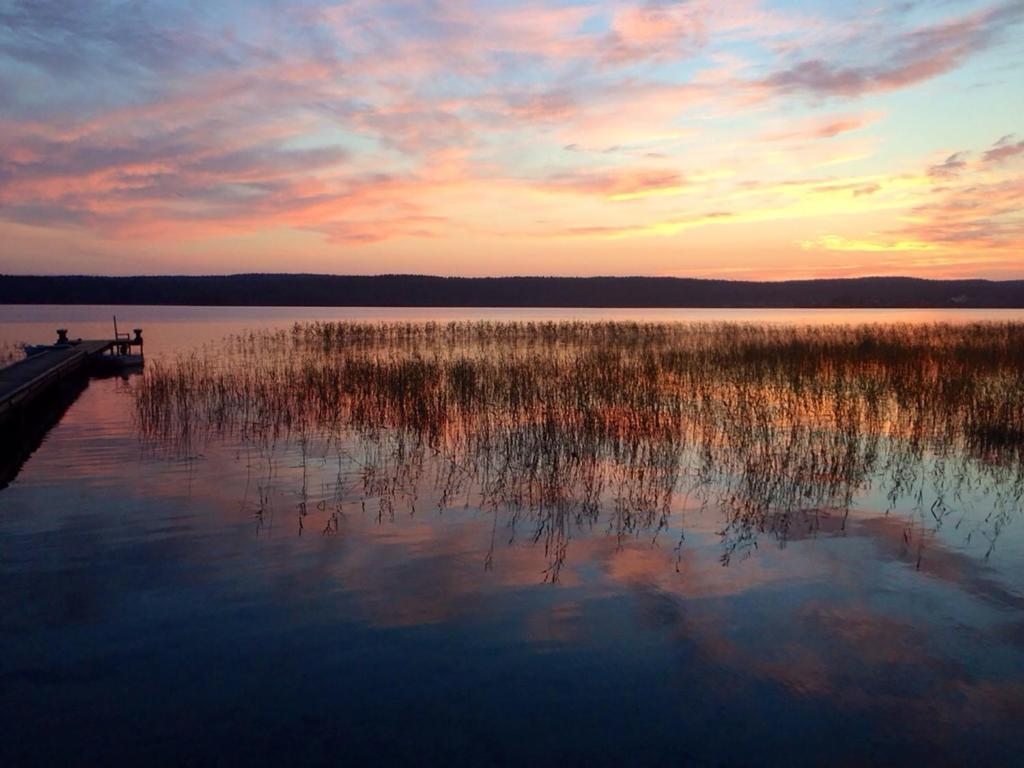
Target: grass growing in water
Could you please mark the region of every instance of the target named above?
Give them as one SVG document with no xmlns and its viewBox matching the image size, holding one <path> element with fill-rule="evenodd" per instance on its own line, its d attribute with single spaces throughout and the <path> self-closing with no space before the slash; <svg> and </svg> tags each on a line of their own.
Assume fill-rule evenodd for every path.
<svg viewBox="0 0 1024 768">
<path fill-rule="evenodd" d="M 906 497 L 917 499 L 920 514 L 940 526 L 954 503 L 980 488 L 993 492 L 993 510 L 982 532 L 992 543 L 1021 500 L 1024 478 L 1024 324 L 822 326 L 798 327 L 729 324 L 545 323 L 309 323 L 281 332 L 259 332 L 230 337 L 221 348 L 150 366 L 135 393 L 136 414 L 144 436 L 187 452 L 206 439 L 230 437 L 261 448 L 283 442 L 338 459 L 358 472 L 363 498 L 376 498 L 384 513 L 431 490 L 441 507 L 457 497 L 509 515 L 510 525 L 525 515 L 552 556 L 552 578 L 557 577 L 573 527 L 603 520 L 620 535 L 665 527 L 681 496 L 723 510 L 724 560 L 748 549 L 766 530 L 784 541 L 794 525 L 812 525 L 820 510 L 847 510 L 856 494 L 881 481 L 894 508 Z"/>
</svg>

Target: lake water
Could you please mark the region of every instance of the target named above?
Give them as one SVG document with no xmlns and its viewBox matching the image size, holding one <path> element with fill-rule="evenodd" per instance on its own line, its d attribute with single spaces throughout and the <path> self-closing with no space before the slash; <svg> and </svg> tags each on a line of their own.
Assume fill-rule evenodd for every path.
<svg viewBox="0 0 1024 768">
<path fill-rule="evenodd" d="M 783 536 L 765 523 L 738 544 L 717 495 L 708 504 L 679 492 L 665 525 L 622 526 L 604 515 L 559 529 L 558 536 L 484 506 L 469 488 L 448 494 L 433 481 L 411 491 L 398 476 L 366 478 L 369 447 L 342 466 L 340 450 L 291 436 L 257 447 L 228 433 L 173 446 L 141 430 L 133 404 L 140 377 L 91 379 L 0 495 L 0 764 L 384 764 L 493 765 L 1016 764 L 1024 745 L 1024 519 L 1020 514 L 1020 468 L 987 469 L 985 456 L 972 462 L 968 478 L 935 507 L 948 459 L 926 451 L 914 466 L 872 463 L 878 479 L 856 483 L 848 507 L 817 505 Z M 248 329 L 285 329 L 309 320 L 618 320 L 818 323 L 1024 321 L 1024 311 L 573 310 L 103 307 L 0 307 L 0 344 L 50 341 L 57 326 L 83 338 L 108 337 L 113 313 L 123 328 L 143 327 L 148 366 L 166 363 Z M 913 474 L 892 488 L 894 471 Z"/>
</svg>

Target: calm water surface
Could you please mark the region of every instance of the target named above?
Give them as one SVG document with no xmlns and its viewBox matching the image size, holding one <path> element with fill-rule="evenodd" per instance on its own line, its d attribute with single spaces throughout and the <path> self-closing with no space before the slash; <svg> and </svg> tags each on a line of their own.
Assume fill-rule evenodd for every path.
<svg viewBox="0 0 1024 768">
<path fill-rule="evenodd" d="M 680 495 L 666 529 L 623 532 L 602 522 L 574 528 L 555 581 L 546 539 L 478 507 L 472 496 L 439 499 L 437 491 L 390 509 L 366 500 L 324 453 L 285 440 L 269 454 L 235 440 L 210 440 L 182 454 L 143 441 L 132 413 L 134 378 L 93 379 L 0 496 L 0 764 L 237 764 L 318 763 L 706 765 L 905 763 L 1018 765 L 1024 740 L 1024 525 L 1008 485 L 980 484 L 959 492 L 940 521 L 932 513 L 931 486 L 890 497 L 884 482 L 860 489 L 848 511 L 824 510 L 782 539 L 765 534 L 736 557 L 725 558 L 721 510 Z M 0 343 L 48 341 L 57 325 L 85 338 L 109 335 L 109 316 L 145 330 L 149 360 L 169 360 L 246 328 L 284 328 L 308 319 L 613 319 L 769 321 L 783 323 L 1024 319 L 1024 312 L 912 311 L 427 310 L 122 307 L 0 307 Z"/>
</svg>

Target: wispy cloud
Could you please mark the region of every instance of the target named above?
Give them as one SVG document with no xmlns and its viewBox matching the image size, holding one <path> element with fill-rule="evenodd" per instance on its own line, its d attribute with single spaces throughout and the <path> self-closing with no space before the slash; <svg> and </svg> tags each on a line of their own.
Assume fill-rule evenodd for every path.
<svg viewBox="0 0 1024 768">
<path fill-rule="evenodd" d="M 1024 248 L 1024 178 L 1018 172 L 1007 175 L 993 173 L 993 164 L 1024 161 L 1024 152 L 998 153 L 999 149 L 1015 147 L 1011 136 L 1004 136 L 978 158 L 973 152 L 961 151 L 951 154 L 942 162 L 928 167 L 926 176 L 932 183 L 921 188 L 901 217 L 901 223 L 886 231 L 873 233 L 871 237 L 829 234 L 801 242 L 803 248 L 839 251 L 876 252 L 926 251 L 944 254 L 948 260 L 963 259 L 965 263 L 975 263 L 982 253 L 997 261 L 1013 262 Z"/>
<path fill-rule="evenodd" d="M 539 263 L 554 272 L 596 269 L 587 248 L 603 249 L 602 271 L 753 270 L 762 241 L 779 254 L 878 252 L 959 248 L 1005 260 L 1006 250 L 1019 242 L 1019 177 L 1024 145 L 999 113 L 944 108 L 945 83 L 928 100 L 903 98 L 941 76 L 957 79 L 960 100 L 1020 97 L 996 57 L 1020 29 L 1024 3 L 971 0 L 873 9 L 848 17 L 834 4 L 803 12 L 768 0 L 565 2 L 486 0 L 300 2 L 118 3 L 11 0 L 0 7 L 0 253 L 4 269 L 31 270 L 40 244 L 80 242 L 72 257 L 108 264 L 140 245 L 155 259 L 146 272 L 173 267 L 170 255 L 187 246 L 212 258 L 239 258 L 239 240 L 292 268 L 333 270 L 339 245 L 378 268 L 410 268 L 422 247 L 422 271 L 448 271 L 480 264 L 473 248 L 492 254 L 488 270 L 514 272 L 547 241 L 559 256 Z M 994 85 L 984 93 L 967 88 L 981 65 Z M 747 266 L 720 264 L 711 255 L 733 250 Z M 855 219 L 861 233 L 830 225 Z M 645 238 L 641 252 L 627 246 Z"/>
<path fill-rule="evenodd" d="M 936 178 L 951 178 L 955 177 L 962 171 L 967 168 L 967 161 L 968 153 L 962 151 L 951 154 L 940 163 L 931 166 L 928 170 L 929 175 Z"/>
<path fill-rule="evenodd" d="M 798 125 L 792 125 L 786 129 L 767 132 L 763 136 L 764 141 L 811 141 L 817 139 L 830 139 L 843 134 L 859 130 L 878 120 L 880 115 L 874 114 L 842 115 L 818 117 Z"/>
<path fill-rule="evenodd" d="M 985 162 L 999 164 L 1024 154 L 1024 140 L 1015 141 L 1014 134 L 1009 134 L 1000 138 L 990 149 L 985 152 L 984 157 Z"/>
<path fill-rule="evenodd" d="M 802 92 L 813 95 L 849 97 L 904 88 L 949 72 L 974 55 L 1012 32 L 1008 29 L 1024 18 L 1024 2 L 1014 0 L 988 9 L 906 31 L 892 31 L 880 40 L 863 41 L 865 63 L 821 58 L 802 58 L 763 79 L 764 85 L 786 92 Z M 850 56 L 858 56 L 857 50 L 850 50 Z"/>
<path fill-rule="evenodd" d="M 543 182 L 542 189 L 579 194 L 593 194 L 615 200 L 626 200 L 656 194 L 676 193 L 685 188 L 685 181 L 679 172 L 671 170 L 643 169 L 623 169 L 614 171 L 596 173 L 592 172 L 577 172 L 560 174 L 550 177 Z"/>
</svg>

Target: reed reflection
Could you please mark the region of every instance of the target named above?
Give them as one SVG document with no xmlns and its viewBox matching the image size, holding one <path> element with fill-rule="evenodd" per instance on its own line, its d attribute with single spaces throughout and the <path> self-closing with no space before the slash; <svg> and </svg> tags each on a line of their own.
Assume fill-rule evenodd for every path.
<svg viewBox="0 0 1024 768">
<path fill-rule="evenodd" d="M 279 457 L 292 456 L 299 462 L 297 517 L 300 533 L 313 513 L 323 534 L 337 532 L 346 504 L 372 509 L 383 521 L 402 511 L 470 507 L 494 515 L 490 565 L 495 544 L 525 536 L 543 547 L 548 563 L 544 578 L 558 580 L 574 536 L 594 527 L 623 538 L 669 531 L 685 546 L 685 510 L 697 507 L 721 514 L 722 563 L 750 554 L 764 535 L 781 543 L 817 532 L 823 519 L 844 521 L 856 499 L 879 492 L 902 521 L 905 552 L 920 566 L 927 535 L 953 517 L 967 538 L 980 537 L 990 553 L 1024 496 L 1024 324 L 902 325 L 792 327 L 736 324 L 553 323 L 298 323 L 290 331 L 245 333 L 169 363 L 152 364 L 133 391 L 139 431 L 151 449 L 195 457 L 209 440 L 237 440 L 257 456 L 257 518 L 262 519 Z M 977 497 L 985 507 L 977 515 L 965 512 Z"/>
</svg>

